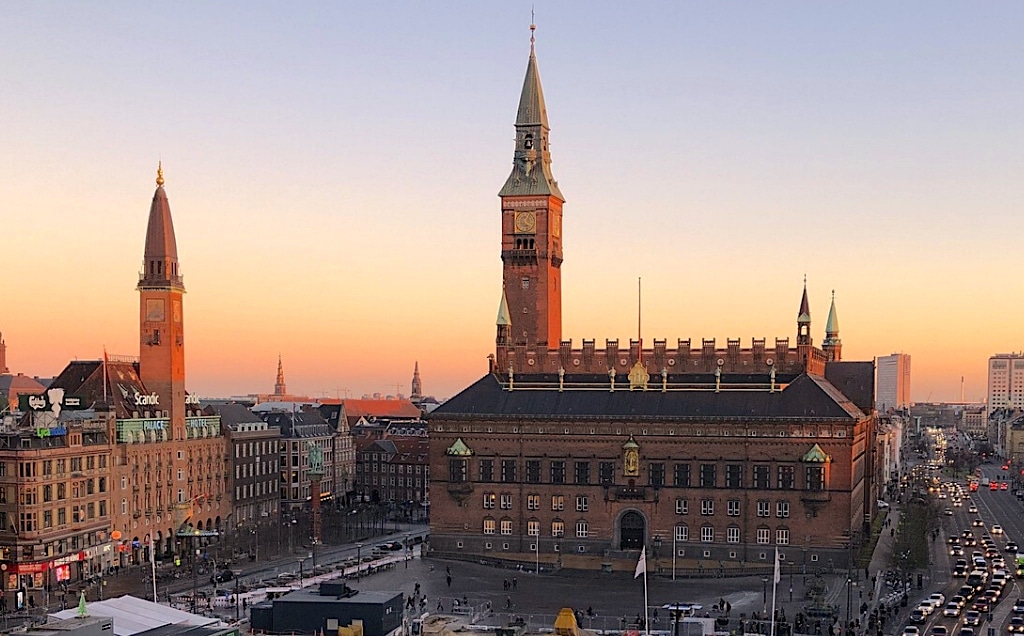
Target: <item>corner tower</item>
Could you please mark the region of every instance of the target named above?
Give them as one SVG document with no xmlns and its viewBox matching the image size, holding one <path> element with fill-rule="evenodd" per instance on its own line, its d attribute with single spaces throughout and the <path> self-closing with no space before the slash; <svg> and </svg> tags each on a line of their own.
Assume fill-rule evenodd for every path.
<svg viewBox="0 0 1024 636">
<path fill-rule="evenodd" d="M 143 265 L 137 288 L 140 293 L 140 376 L 146 387 L 157 396 L 157 403 L 140 406 L 139 411 L 165 411 L 170 419 L 173 439 L 185 439 L 185 377 L 183 315 L 182 298 L 185 291 L 179 268 L 175 237 L 169 204 L 163 185 L 164 181 L 161 165 L 157 170 L 156 188 L 149 215 Z"/>
<path fill-rule="evenodd" d="M 830 362 L 837 361 L 841 361 L 841 354 L 842 344 L 839 335 L 839 325 L 835 301 L 835 293 L 833 289 L 831 301 L 831 304 L 825 329 L 826 333 L 822 348 Z"/>
<path fill-rule="evenodd" d="M 561 340 L 561 299 L 560 266 L 562 262 L 562 207 L 564 199 L 552 175 L 547 112 L 535 52 L 533 32 L 536 27 L 531 24 L 530 54 L 516 119 L 516 141 L 512 172 L 499 193 L 501 205 L 503 281 L 510 313 L 515 316 L 515 328 L 509 335 L 510 343 L 550 349 L 557 349 Z"/>
</svg>

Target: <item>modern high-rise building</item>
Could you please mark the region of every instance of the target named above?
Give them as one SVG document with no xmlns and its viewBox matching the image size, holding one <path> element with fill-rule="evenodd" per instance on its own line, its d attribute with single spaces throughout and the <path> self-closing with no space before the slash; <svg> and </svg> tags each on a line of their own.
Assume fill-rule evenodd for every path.
<svg viewBox="0 0 1024 636">
<path fill-rule="evenodd" d="M 884 413 L 891 409 L 900 409 L 911 405 L 911 355 L 901 353 L 894 353 L 888 356 L 879 357 L 876 362 L 876 408 L 880 413 Z"/>
<path fill-rule="evenodd" d="M 987 409 L 989 414 L 996 409 L 1007 407 L 1015 409 L 1024 408 L 1024 353 L 1010 353 L 1006 354 L 996 354 L 989 358 L 988 365 L 987 396 Z"/>
</svg>

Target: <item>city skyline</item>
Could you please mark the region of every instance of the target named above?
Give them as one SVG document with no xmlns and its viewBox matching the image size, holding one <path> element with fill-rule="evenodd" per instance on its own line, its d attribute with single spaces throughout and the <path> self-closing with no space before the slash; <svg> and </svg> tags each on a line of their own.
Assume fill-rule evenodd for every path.
<svg viewBox="0 0 1024 636">
<path fill-rule="evenodd" d="M 486 372 L 501 287 L 498 190 L 509 173 L 516 105 L 529 50 L 529 6 L 318 5 L 302 16 L 260 5 L 142 7 L 114 2 L 100 7 L 13 6 L 0 48 L 14 61 L 5 116 L 12 125 L 0 194 L 8 221 L 6 297 L 14 300 L 0 318 L 12 372 L 55 375 L 71 359 L 97 359 L 104 353 L 138 355 L 136 284 L 156 163 L 163 160 L 186 286 L 187 389 L 205 396 L 269 392 L 281 353 L 291 394 L 406 393 L 418 359 L 427 395 L 450 396 Z M 565 197 L 564 338 L 636 338 L 636 277 L 644 278 L 644 339 L 794 338 L 802 278 L 807 274 L 815 344 L 822 342 L 831 289 L 835 289 L 845 360 L 865 360 L 899 351 L 913 354 L 915 401 L 959 400 L 962 375 L 968 400 L 984 397 L 988 356 L 1020 349 L 1011 319 L 1013 250 L 999 249 L 998 238 L 1023 228 L 1013 203 L 1020 200 L 1022 73 L 1013 26 L 1023 10 L 1013 4 L 826 7 L 799 3 L 774 7 L 737 3 L 704 8 L 652 3 L 623 14 L 621 4 L 538 5 L 537 52 L 551 124 L 553 171 Z"/>
</svg>

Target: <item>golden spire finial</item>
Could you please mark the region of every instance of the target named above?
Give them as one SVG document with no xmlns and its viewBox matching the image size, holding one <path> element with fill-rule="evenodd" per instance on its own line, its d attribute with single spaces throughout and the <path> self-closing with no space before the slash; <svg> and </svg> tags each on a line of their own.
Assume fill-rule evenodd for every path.
<svg viewBox="0 0 1024 636">
<path fill-rule="evenodd" d="M 158 161 L 158 167 L 156 181 L 157 186 L 164 186 L 164 180 L 162 168 L 162 161 Z"/>
</svg>

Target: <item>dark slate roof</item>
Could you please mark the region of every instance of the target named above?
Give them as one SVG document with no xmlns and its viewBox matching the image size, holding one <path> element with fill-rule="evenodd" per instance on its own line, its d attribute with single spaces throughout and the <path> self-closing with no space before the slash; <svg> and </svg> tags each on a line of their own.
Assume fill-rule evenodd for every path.
<svg viewBox="0 0 1024 636">
<path fill-rule="evenodd" d="M 282 437 L 289 438 L 293 437 L 298 438 L 327 437 L 332 436 L 335 432 L 316 408 L 299 410 L 293 412 L 271 412 L 263 414 L 263 419 L 271 426 L 276 426 L 280 428 Z"/>
<path fill-rule="evenodd" d="M 245 424 L 260 423 L 264 421 L 252 412 L 248 407 L 242 404 L 232 403 L 218 403 L 206 405 L 203 409 L 204 413 L 212 415 L 219 415 L 221 419 L 222 424 L 233 428 L 239 424 Z"/>
<path fill-rule="evenodd" d="M 790 381 L 784 388 L 771 393 L 765 383 L 756 388 L 743 384 L 723 382 L 720 392 L 715 392 L 713 381 L 701 388 L 660 390 L 660 384 L 652 376 L 648 391 L 629 391 L 628 383 L 617 380 L 615 392 L 610 391 L 607 376 L 572 376 L 573 382 L 566 375 L 564 391 L 557 391 L 557 383 L 530 384 L 525 381 L 536 376 L 525 376 L 514 381 L 514 391 L 507 391 L 504 378 L 488 374 L 429 414 L 430 419 L 455 418 L 474 418 L 490 416 L 533 418 L 544 417 L 595 418 L 694 419 L 724 418 L 733 419 L 858 419 L 865 416 L 849 399 L 822 377 L 803 374 Z"/>
<path fill-rule="evenodd" d="M 117 417 L 122 418 L 134 417 L 132 413 L 145 410 L 145 408 L 134 405 L 134 393 L 149 394 L 139 375 L 138 362 L 108 362 L 104 365 L 102 360 L 92 361 L 72 361 L 53 381 L 50 388 L 63 388 L 67 395 L 80 396 L 87 405 L 103 404 L 105 392 L 107 404 L 114 407 Z M 104 382 L 107 386 L 104 392 Z"/>
<path fill-rule="evenodd" d="M 849 361 L 851 362 L 831 362 L 826 364 L 825 378 L 846 396 L 865 413 L 869 413 L 874 409 L 875 397 L 874 390 L 875 366 L 873 361 L 859 362 Z"/>
</svg>

